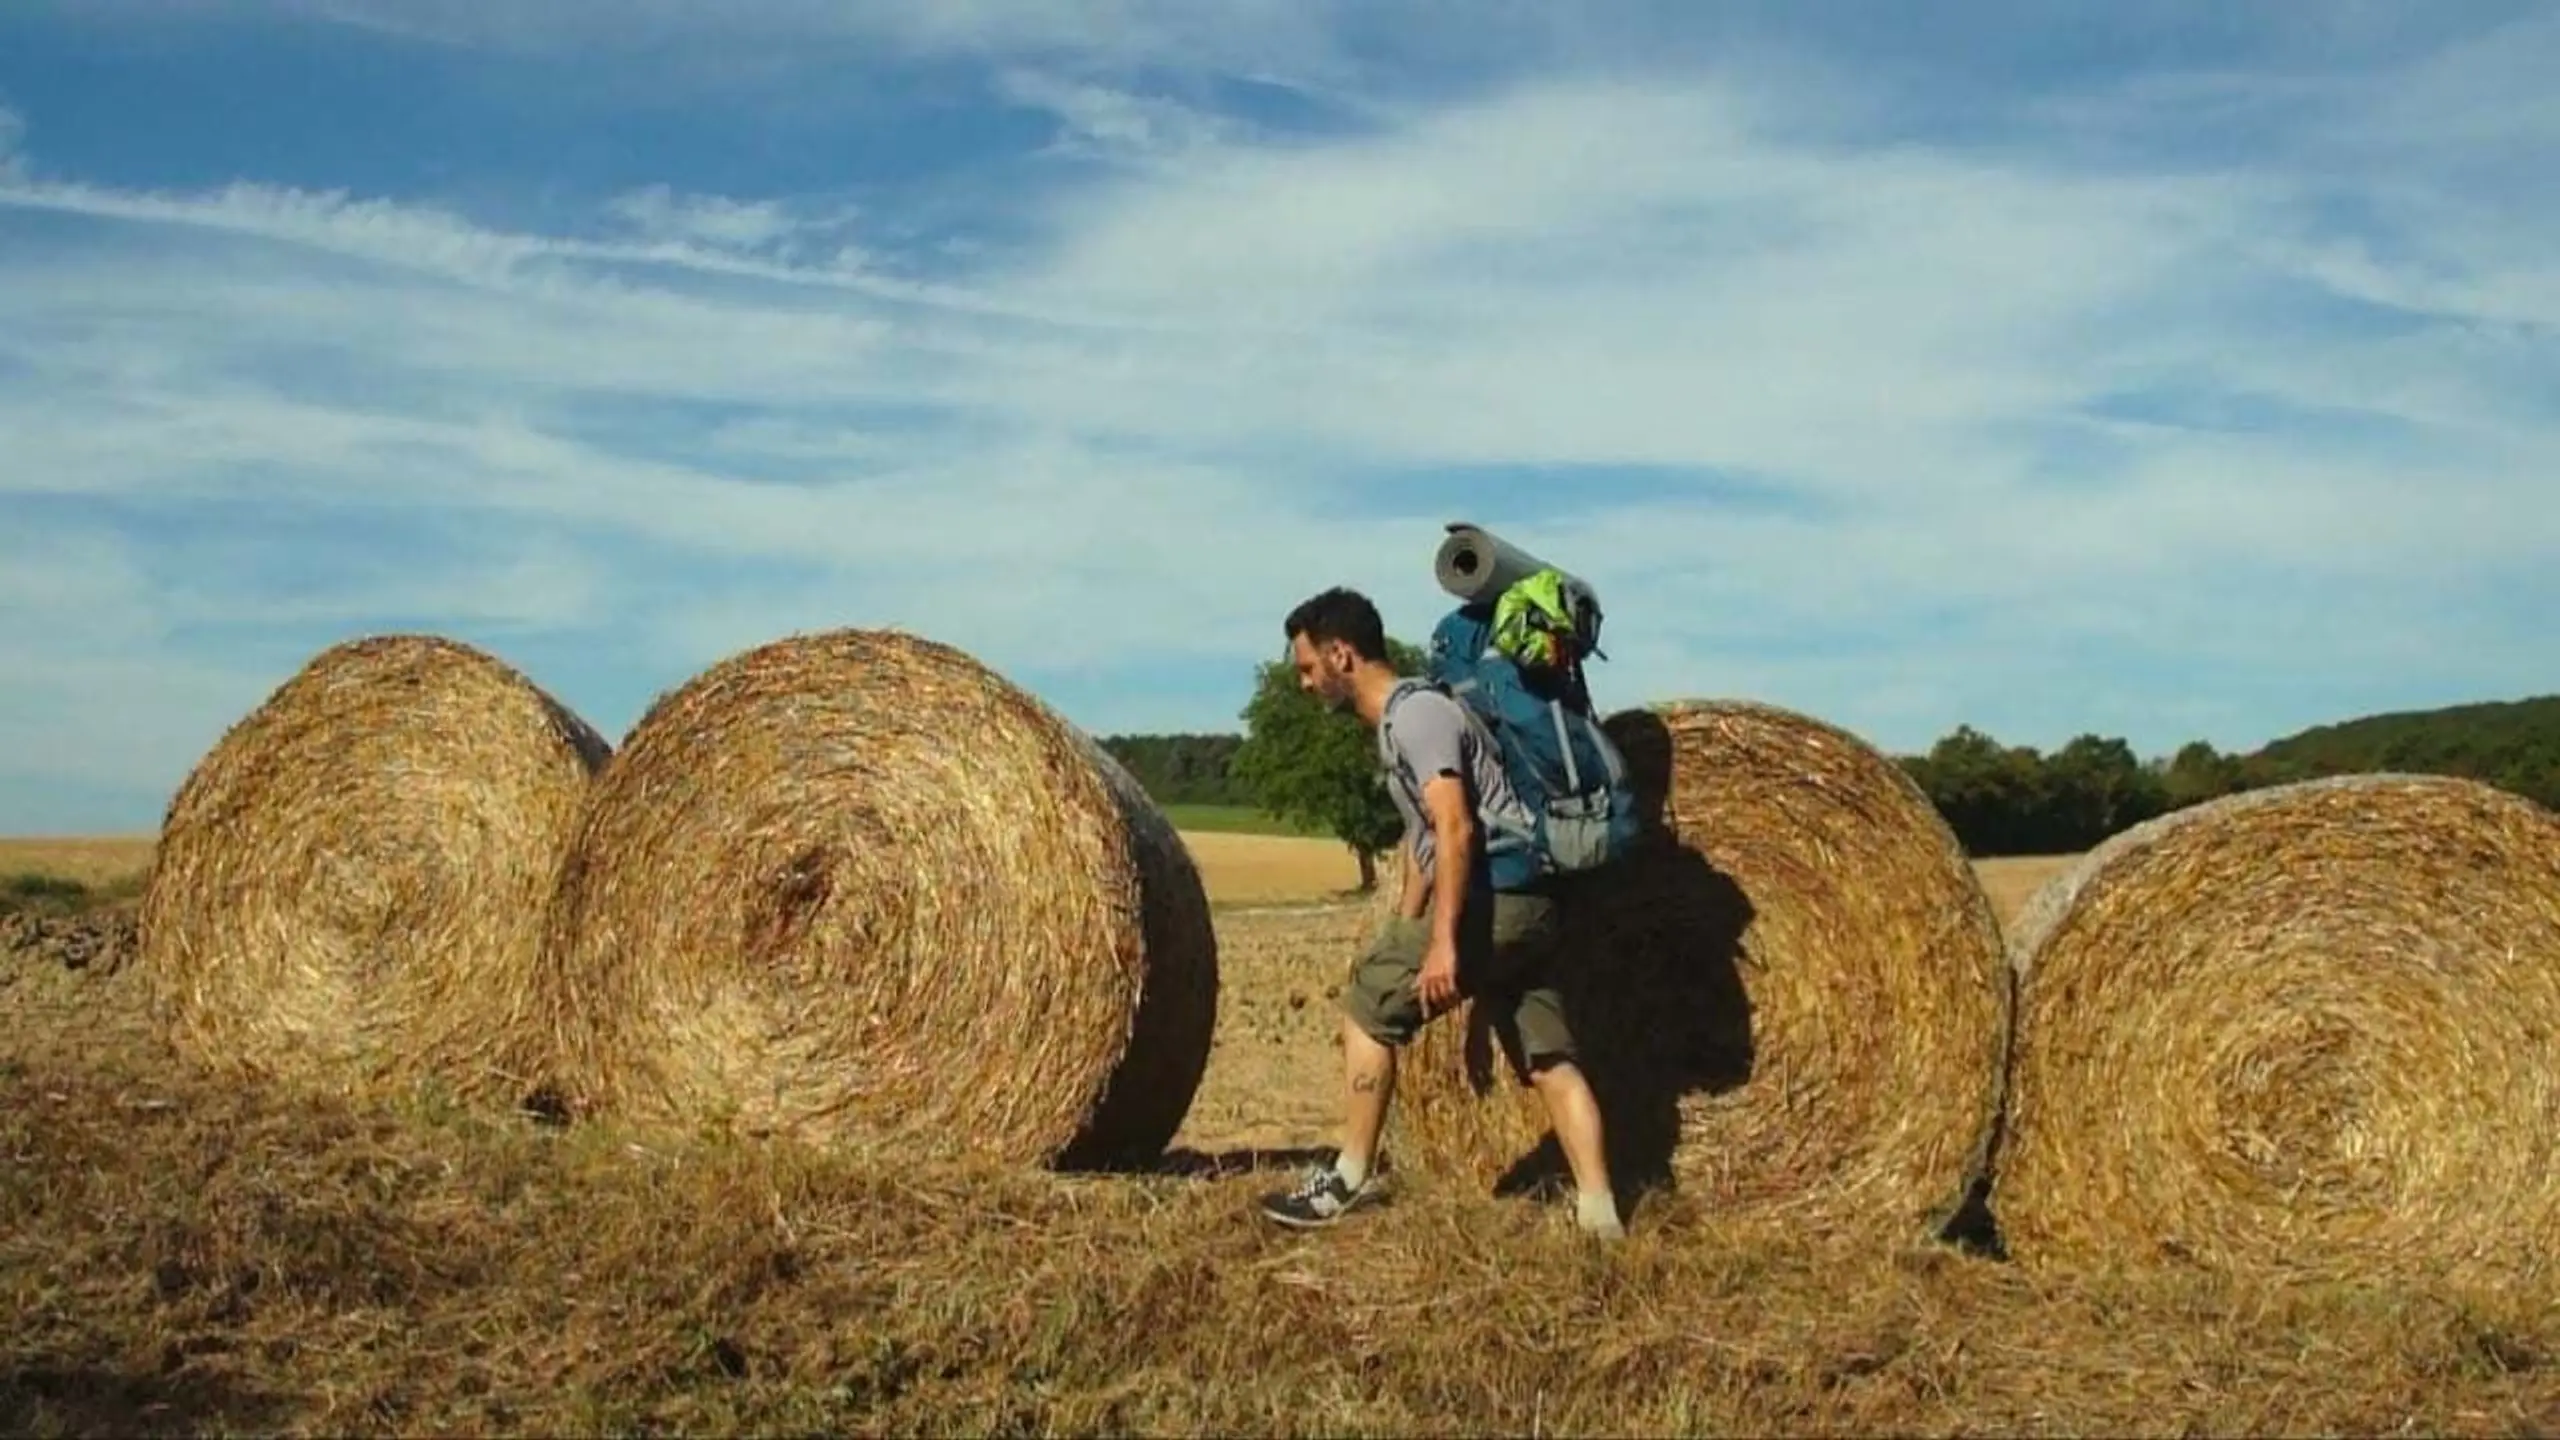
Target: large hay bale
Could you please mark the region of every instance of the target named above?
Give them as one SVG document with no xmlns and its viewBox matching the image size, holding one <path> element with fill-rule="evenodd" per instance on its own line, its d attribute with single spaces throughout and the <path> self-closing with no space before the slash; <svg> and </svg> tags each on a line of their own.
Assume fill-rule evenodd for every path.
<svg viewBox="0 0 2560 1440">
<path fill-rule="evenodd" d="M 1619 870 L 1587 881 L 1561 967 L 1561 988 L 1610 1131 L 1620 1189 L 1672 1179 L 1721 1211 L 1790 1209 L 1882 1234 L 1907 1222 L 1934 1230 L 1956 1216 L 1980 1178 L 1995 1114 L 2009 1009 L 1997 920 L 1964 853 L 1926 796 L 1894 761 L 1837 727 L 1775 707 L 1742 702 L 1686 702 L 1617 714 L 1607 721 L 1653 810 L 1653 843 Z M 1455 1170 L 1505 1189 L 1562 1173 L 1536 1095 L 1514 1087 L 1484 1024 L 1465 1006 L 1426 1029 L 1400 1087 L 1402 1148 L 1429 1168 Z"/>
<path fill-rule="evenodd" d="M 834 1144 L 904 1143 L 1028 1163 L 1107 1164 L 1155 1157 L 1183 1122 L 1205 1064 L 1217 1010 L 1217 951 L 1204 886 L 1178 835 L 1143 790 L 1096 744 L 1023 691 L 957 649 L 901 633 L 849 629 L 783 639 L 726 659 L 659 701 L 632 731 L 583 820 L 555 914 L 571 1107 L 693 1127 L 720 1124 Z"/>
<path fill-rule="evenodd" d="M 2311 781 L 2225 797 L 2120 833 L 2037 894 L 2014 926 L 2011 957 L 2020 990 L 2014 1069 L 1992 1203 L 2009 1246 L 2022 1259 L 2104 1260 L 2370 1275 L 2408 1270 L 2467 1271 L 2487 1281 L 2545 1269 L 2560 1252 L 2560 1133 L 2560 817 L 2524 799 L 2466 779 L 2382 775 Z"/>
<path fill-rule="evenodd" d="M 178 1048 L 216 1067 L 348 1093 L 430 1085 L 464 1100 L 520 1103 L 541 1081 L 540 1030 L 526 1008 L 547 903 L 584 788 L 610 748 L 593 729 L 510 666 L 472 647 L 439 637 L 389 634 L 326 648 L 220 737 L 171 799 L 138 912 L 138 959 L 159 1018 Z"/>
</svg>

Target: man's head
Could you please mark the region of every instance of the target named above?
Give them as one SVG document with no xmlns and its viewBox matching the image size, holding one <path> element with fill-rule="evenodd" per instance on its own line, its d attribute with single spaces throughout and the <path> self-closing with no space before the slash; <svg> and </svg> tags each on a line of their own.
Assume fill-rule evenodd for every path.
<svg viewBox="0 0 2560 1440">
<path fill-rule="evenodd" d="M 1350 708 L 1357 692 L 1356 679 L 1365 667 L 1386 665 L 1387 651 L 1383 621 L 1373 603 L 1356 591 L 1334 586 L 1306 600 L 1289 613 L 1284 627 L 1302 688 L 1322 700 L 1331 710 Z"/>
</svg>

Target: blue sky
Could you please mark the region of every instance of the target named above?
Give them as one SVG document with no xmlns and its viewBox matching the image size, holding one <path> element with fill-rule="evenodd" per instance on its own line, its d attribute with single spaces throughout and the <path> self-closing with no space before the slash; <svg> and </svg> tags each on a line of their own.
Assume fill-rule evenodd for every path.
<svg viewBox="0 0 2560 1440">
<path fill-rule="evenodd" d="M 2560 6 L 2515 4 L 1778 4 L 1221 0 L 934 4 L 638 0 L 18 0 L 0 15 L 0 833 L 146 828 L 203 749 L 316 649 L 363 631 L 429 628 L 491 647 L 617 736 L 652 696 L 734 650 L 802 628 L 889 623 L 964 645 L 1096 731 L 1228 728 L 1288 606 L 1326 583 L 1361 585 L 1416 639 L 1444 605 L 1428 578 L 1442 521 L 1483 522 L 1593 578 L 1612 612 L 1604 701 L 1743 695 L 1800 707 L 1907 750 L 1965 722 L 2044 747 L 2091 729 L 2157 754 L 2198 735 L 2235 748 L 2351 712 L 2560 691 L 2549 618 L 2560 606 Z"/>
</svg>

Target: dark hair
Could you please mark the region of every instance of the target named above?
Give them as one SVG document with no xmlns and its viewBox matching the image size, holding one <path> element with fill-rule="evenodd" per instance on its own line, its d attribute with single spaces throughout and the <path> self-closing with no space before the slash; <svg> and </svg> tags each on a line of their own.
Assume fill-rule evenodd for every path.
<svg viewBox="0 0 2560 1440">
<path fill-rule="evenodd" d="M 1284 625 L 1284 636 L 1293 641 L 1303 633 L 1313 645 L 1341 641 L 1350 644 L 1356 654 L 1367 661 L 1385 661 L 1388 655 L 1382 618 L 1373 603 L 1358 591 L 1336 586 L 1309 598 L 1291 611 Z"/>
</svg>

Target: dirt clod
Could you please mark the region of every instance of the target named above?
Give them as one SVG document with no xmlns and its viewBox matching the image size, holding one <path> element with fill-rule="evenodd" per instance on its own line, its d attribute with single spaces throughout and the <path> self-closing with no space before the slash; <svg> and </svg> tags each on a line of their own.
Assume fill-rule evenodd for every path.
<svg viewBox="0 0 2560 1440">
<path fill-rule="evenodd" d="M 0 915 L 0 952 L 15 960 L 54 964 L 72 971 L 93 970 L 112 975 L 129 963 L 135 950 L 135 921 L 129 908 L 65 917 L 56 917 L 22 913 Z"/>
</svg>

